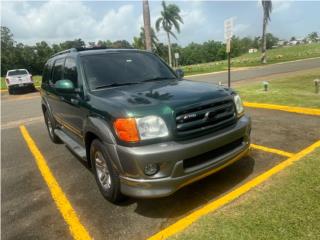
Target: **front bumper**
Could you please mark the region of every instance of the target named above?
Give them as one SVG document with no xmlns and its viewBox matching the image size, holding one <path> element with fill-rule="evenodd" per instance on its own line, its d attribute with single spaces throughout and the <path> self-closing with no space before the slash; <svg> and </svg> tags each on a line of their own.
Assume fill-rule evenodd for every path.
<svg viewBox="0 0 320 240">
<path fill-rule="evenodd" d="M 116 146 L 114 149 L 121 166 L 120 176 L 122 193 L 129 196 L 147 198 L 168 196 L 184 186 L 214 173 L 236 161 L 248 153 L 249 149 L 250 141 L 251 121 L 249 117 L 243 116 L 238 121 L 236 125 L 218 132 L 207 135 L 194 139 L 176 142 L 174 141 L 137 147 L 132 147 Z M 146 163 L 156 163 L 160 165 L 160 170 L 156 175 L 149 177 L 144 174 L 143 170 Z M 187 159 L 194 158 L 200 155 L 207 161 L 201 161 L 188 168 L 184 163 Z M 227 149 L 222 147 L 236 141 L 240 143 L 237 146 Z M 208 159 L 206 154 L 213 153 L 216 149 L 220 154 L 211 154 Z M 225 151 L 220 150 L 225 149 Z"/>
</svg>

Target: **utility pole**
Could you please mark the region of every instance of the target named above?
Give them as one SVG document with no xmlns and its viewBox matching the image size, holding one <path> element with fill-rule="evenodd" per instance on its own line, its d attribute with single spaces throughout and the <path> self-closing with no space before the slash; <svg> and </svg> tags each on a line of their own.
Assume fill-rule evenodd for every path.
<svg viewBox="0 0 320 240">
<path fill-rule="evenodd" d="M 151 32 L 150 16 L 149 5 L 148 0 L 143 0 L 143 15 L 144 23 L 145 41 L 145 47 L 147 51 L 152 51 L 152 47 Z"/>
</svg>

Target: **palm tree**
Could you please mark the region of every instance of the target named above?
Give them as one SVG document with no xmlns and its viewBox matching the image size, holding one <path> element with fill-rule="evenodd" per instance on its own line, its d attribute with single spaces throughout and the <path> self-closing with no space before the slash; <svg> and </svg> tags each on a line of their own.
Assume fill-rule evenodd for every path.
<svg viewBox="0 0 320 240">
<path fill-rule="evenodd" d="M 177 32 L 180 33 L 180 29 L 179 22 L 183 24 L 183 21 L 180 15 L 180 10 L 178 6 L 174 4 L 172 4 L 166 5 L 165 1 L 162 1 L 162 5 L 163 9 L 161 12 L 161 16 L 157 19 L 156 24 L 156 30 L 160 32 L 160 25 L 162 26 L 163 30 L 167 33 L 168 43 L 168 47 L 169 65 L 172 66 L 172 59 L 171 48 L 170 35 L 176 38 L 175 34 L 174 34 L 172 30 L 173 26 Z"/>
<path fill-rule="evenodd" d="M 148 51 L 152 51 L 152 46 L 151 31 L 150 16 L 149 5 L 148 0 L 143 0 L 143 16 L 144 22 L 145 42 L 146 50 Z"/>
<path fill-rule="evenodd" d="M 265 64 L 267 62 L 266 55 L 266 47 L 267 43 L 266 30 L 268 22 L 271 21 L 270 17 L 272 10 L 272 4 L 271 0 L 262 0 L 263 12 L 264 12 L 263 17 L 263 25 L 262 42 L 262 53 L 261 62 Z"/>
<path fill-rule="evenodd" d="M 142 49 L 147 49 L 147 45 L 145 41 L 146 41 L 146 32 L 144 28 L 142 26 L 140 29 L 140 36 L 138 37 L 134 37 L 134 41 L 133 45 L 135 48 Z M 151 28 L 151 35 L 150 33 L 151 39 L 151 50 L 156 49 L 157 49 L 158 39 L 153 28 Z"/>
</svg>

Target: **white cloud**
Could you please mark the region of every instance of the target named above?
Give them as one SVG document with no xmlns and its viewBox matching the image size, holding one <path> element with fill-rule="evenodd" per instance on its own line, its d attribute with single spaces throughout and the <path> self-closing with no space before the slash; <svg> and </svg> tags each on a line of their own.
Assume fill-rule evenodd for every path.
<svg viewBox="0 0 320 240">
<path fill-rule="evenodd" d="M 273 13 L 278 13 L 286 11 L 291 8 L 292 1 L 274 1 L 272 2 L 273 6 Z"/>
<path fill-rule="evenodd" d="M 45 40 L 51 43 L 68 39 L 81 38 L 87 41 L 94 41 L 100 39 L 108 39 L 112 40 L 125 39 L 132 39 L 137 33 L 137 29 L 132 27 L 128 22 L 132 22 L 136 21 L 136 17 L 134 13 L 132 4 L 123 5 L 116 9 L 108 9 L 100 20 L 96 19 L 94 13 L 82 2 L 72 1 L 74 2 L 65 2 L 50 1 L 42 3 L 39 7 L 31 7 L 27 2 L 7 2 L 3 4 L 2 13 L 2 24 L 9 27 L 17 40 L 32 44 L 40 40 Z"/>
</svg>

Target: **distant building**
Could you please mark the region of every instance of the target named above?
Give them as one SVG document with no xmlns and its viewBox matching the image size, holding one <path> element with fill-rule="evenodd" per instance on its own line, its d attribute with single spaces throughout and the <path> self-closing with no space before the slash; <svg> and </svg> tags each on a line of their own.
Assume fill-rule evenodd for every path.
<svg viewBox="0 0 320 240">
<path fill-rule="evenodd" d="M 282 46 L 286 44 L 286 41 L 284 40 L 280 40 L 277 42 L 277 46 Z"/>
<path fill-rule="evenodd" d="M 291 40 L 293 41 L 289 41 L 289 45 L 295 45 L 299 44 L 299 41 L 295 40 Z"/>
<path fill-rule="evenodd" d="M 248 50 L 248 53 L 251 53 L 249 54 L 257 52 L 259 50 L 255 48 L 252 48 Z"/>
</svg>

